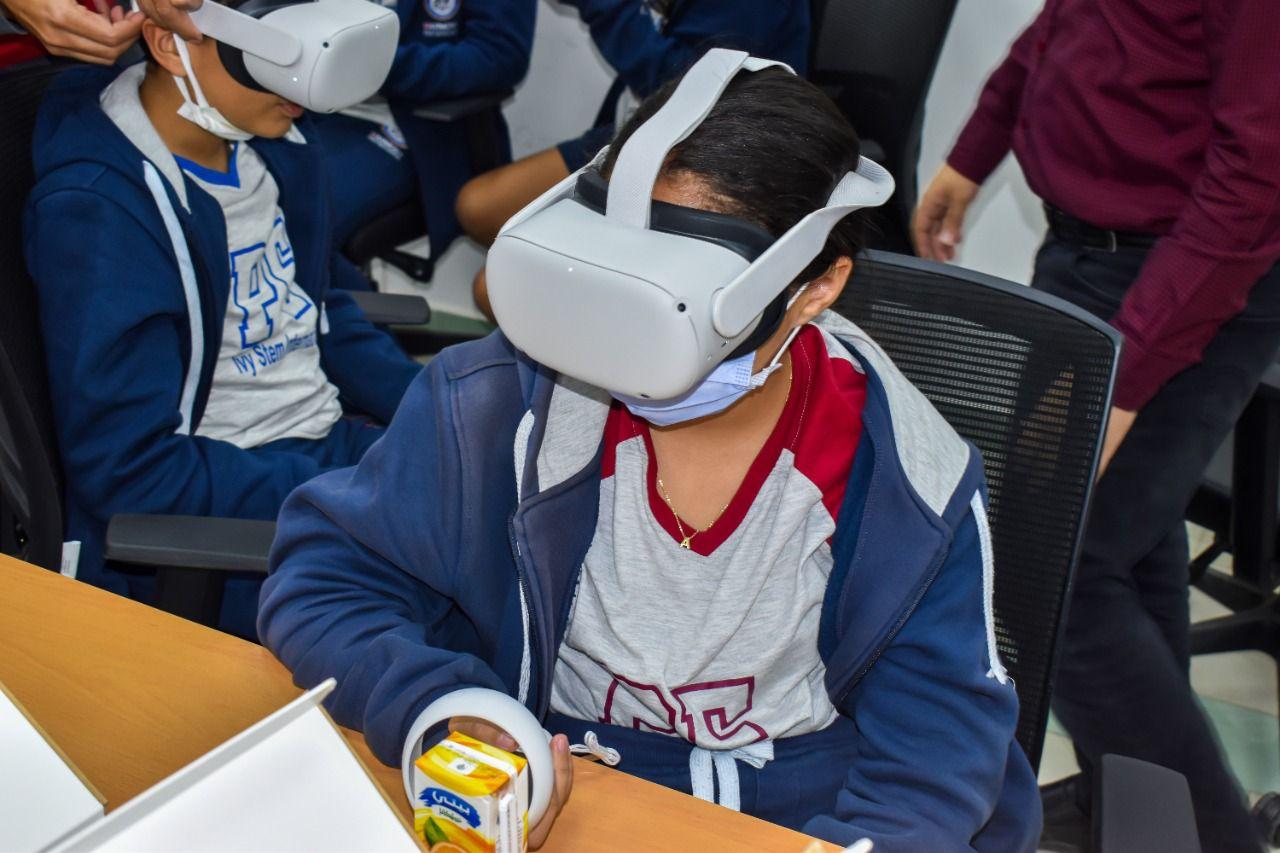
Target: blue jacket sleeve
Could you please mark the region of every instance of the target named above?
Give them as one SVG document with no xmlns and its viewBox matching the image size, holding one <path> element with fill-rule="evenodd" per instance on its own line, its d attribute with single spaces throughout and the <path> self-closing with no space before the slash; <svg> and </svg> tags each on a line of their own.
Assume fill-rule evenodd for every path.
<svg viewBox="0 0 1280 853">
<path fill-rule="evenodd" d="M 794 14 L 790 0 L 706 0 L 688 4 L 680 13 L 678 32 L 660 33 L 639 0 L 573 0 L 598 49 L 628 87 L 642 97 L 650 95 L 665 82 L 685 70 L 709 47 L 718 46 L 765 53 L 773 35 Z"/>
<path fill-rule="evenodd" d="M 500 91 L 515 86 L 528 70 L 535 20 L 536 0 L 464 0 L 460 39 L 453 41 L 423 39 L 418 33 L 410 34 L 397 49 L 391 70 L 382 90 L 387 97 L 416 104 L 480 93 Z"/>
<path fill-rule="evenodd" d="M 960 851 L 972 849 L 971 840 L 987 825 L 1002 794 L 1018 716 L 1018 703 L 1013 681 L 997 679 L 988 653 L 983 588 L 983 569 L 976 522 L 971 512 L 957 531 L 946 560 L 912 616 L 839 709 L 856 723 L 859 741 L 857 765 L 849 772 L 832 813 L 812 819 L 804 828 L 807 833 L 844 845 L 869 837 L 878 851 Z M 1033 850 L 1039 827 L 1034 815 L 1027 815 L 1029 841 Z"/>
<path fill-rule="evenodd" d="M 272 519 L 289 491 L 320 471 L 316 462 L 303 454 L 241 449 L 227 442 L 180 434 L 180 399 L 187 367 L 184 344 L 189 335 L 185 304 L 171 248 L 160 244 L 116 202 L 93 190 L 67 189 L 45 196 L 27 210 L 25 244 L 28 267 L 37 283 L 50 386 L 67 486 L 80 506 L 91 509 L 103 522 L 118 512 L 146 512 Z"/>
<path fill-rule="evenodd" d="M 432 633 L 452 604 L 453 568 L 459 565 L 458 502 L 436 501 L 444 484 L 462 479 L 455 440 L 436 415 L 435 397 L 445 394 L 443 371 L 432 365 L 415 380 L 387 433 L 368 451 L 358 466 L 322 476 L 299 489 L 284 505 L 260 605 L 258 631 L 262 640 L 293 673 L 297 684 L 309 687 L 334 676 L 338 685 L 328 702 L 336 721 L 363 731 L 373 752 L 386 763 L 396 766 L 410 725 L 431 700 L 463 686 L 481 686 L 503 691 L 504 685 L 488 665 L 475 656 L 446 650 L 447 640 Z"/>
<path fill-rule="evenodd" d="M 403 352 L 390 335 L 369 323 L 335 274 L 334 280 L 325 297 L 324 304 L 328 330 L 321 335 L 322 366 L 330 380 L 338 387 L 344 399 L 384 423 L 390 422 L 408 386 L 421 369 L 420 365 Z M 335 263 L 335 272 L 342 269 L 341 263 Z"/>
</svg>

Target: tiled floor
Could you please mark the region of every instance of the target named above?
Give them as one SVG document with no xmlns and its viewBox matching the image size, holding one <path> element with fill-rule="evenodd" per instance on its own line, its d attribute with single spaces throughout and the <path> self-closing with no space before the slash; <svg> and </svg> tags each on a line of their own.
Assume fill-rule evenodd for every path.
<svg viewBox="0 0 1280 853">
<path fill-rule="evenodd" d="M 1197 657 L 1193 659 L 1191 677 L 1193 685 L 1217 731 L 1232 768 L 1241 784 L 1253 799 L 1265 792 L 1280 791 L 1280 723 L 1277 719 L 1277 667 L 1269 656 L 1255 651 Z M 1040 783 L 1053 781 L 1075 772 L 1077 768 L 1069 737 L 1056 721 L 1051 721 L 1040 768 Z M 1227 610 L 1197 590 L 1191 590 L 1191 612 L 1193 622 L 1225 614 Z M 1207 545 L 1206 532 L 1189 526 L 1193 553 Z M 1214 567 L 1229 569 L 1230 555 L 1220 558 Z"/>
</svg>

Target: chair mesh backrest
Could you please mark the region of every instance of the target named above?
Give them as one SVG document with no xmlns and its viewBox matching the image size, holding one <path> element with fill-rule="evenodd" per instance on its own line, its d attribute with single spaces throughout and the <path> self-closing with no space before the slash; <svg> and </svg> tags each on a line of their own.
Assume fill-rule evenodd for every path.
<svg viewBox="0 0 1280 853">
<path fill-rule="evenodd" d="M 958 0 L 814 0 L 811 6 L 814 37 L 809 77 L 831 95 L 863 140 L 872 140 L 883 149 L 885 164 L 899 185 L 890 207 L 903 221 L 916 201 L 916 171 L 925 103 L 932 78 Z"/>
<path fill-rule="evenodd" d="M 1037 767 L 1049 710 L 1049 697 L 1057 646 L 1095 472 L 1100 440 L 1108 409 L 1119 344 L 1117 334 L 1106 325 L 1063 301 L 1008 282 L 912 258 L 873 251 L 858 266 L 836 309 L 868 333 L 959 433 L 979 448 L 985 462 L 995 563 L 995 622 L 1000 653 L 1016 684 L 1021 706 L 1017 738 Z"/>
<path fill-rule="evenodd" d="M 64 67 L 41 61 L 0 71 L 0 175 L 0 419 L 0 549 L 53 569 L 59 564 L 62 533 L 59 474 L 35 288 L 26 270 L 22 245 L 22 211 L 33 183 L 31 141 L 37 108 L 50 81 Z"/>
</svg>

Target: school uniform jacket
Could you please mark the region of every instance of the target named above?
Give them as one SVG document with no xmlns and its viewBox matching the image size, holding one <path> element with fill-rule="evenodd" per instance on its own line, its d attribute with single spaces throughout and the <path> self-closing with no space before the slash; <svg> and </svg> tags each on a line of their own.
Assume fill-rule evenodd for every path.
<svg viewBox="0 0 1280 853">
<path fill-rule="evenodd" d="M 99 95 L 121 69 L 78 67 L 62 73 L 52 84 L 39 111 L 33 145 L 36 180 L 24 214 L 25 257 L 37 286 L 50 389 L 65 480 L 66 536 L 81 543 L 79 578 L 144 600 L 151 591 L 150 580 L 104 567 L 101 551 L 107 520 L 121 511 L 273 519 L 288 492 L 320 469 L 301 454 L 242 450 L 230 444 L 195 435 L 207 400 L 222 337 L 230 284 L 226 228 L 220 204 L 185 175 L 153 130 L 142 150 L 100 108 Z M 319 342 L 322 368 L 348 404 L 387 422 L 418 368 L 387 335 L 371 325 L 334 278 L 350 268 L 332 264 L 330 211 L 319 152 L 305 142 L 305 119 L 295 141 L 254 139 L 250 143 L 275 179 L 299 273 L 297 283 L 322 310 Z"/>
<path fill-rule="evenodd" d="M 480 686 L 509 692 L 546 722 L 554 667 L 585 556 L 595 533 L 608 395 L 536 365 L 497 334 L 443 351 L 415 381 L 388 432 L 355 468 L 325 474 L 297 490 L 285 504 L 260 608 L 259 634 L 305 687 L 334 676 L 339 684 L 328 705 L 338 722 L 363 730 L 376 756 L 397 764 L 408 728 L 429 702 L 463 686 Z M 833 562 L 818 633 L 830 699 L 842 716 L 827 730 L 774 742 L 776 756 L 761 769 L 739 766 L 748 810 L 843 845 L 870 836 L 879 850 L 1033 850 L 1041 829 L 1039 795 L 1029 763 L 1014 739 L 1018 697 L 997 655 L 991 611 L 992 571 L 981 460 L 860 329 L 829 314 L 822 321 L 849 349 L 869 380 L 861 438 L 832 543 Z M 627 737 L 620 767 L 688 791 L 690 744 L 665 735 L 616 731 L 584 722 L 602 737 Z"/>
</svg>

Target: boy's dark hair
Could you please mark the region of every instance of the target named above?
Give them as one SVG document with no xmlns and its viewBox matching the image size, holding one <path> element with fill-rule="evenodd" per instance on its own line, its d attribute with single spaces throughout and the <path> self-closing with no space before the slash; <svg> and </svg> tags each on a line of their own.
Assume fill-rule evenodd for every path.
<svg viewBox="0 0 1280 853">
<path fill-rule="evenodd" d="M 777 238 L 811 212 L 824 206 L 838 181 L 857 166 L 860 150 L 859 137 L 832 101 L 813 84 L 779 67 L 739 73 L 735 76 L 708 115 L 688 138 L 673 148 L 662 171 L 663 175 L 692 175 L 706 182 L 720 211 L 758 224 Z M 819 276 L 840 256 L 856 257 L 865 245 L 866 223 L 862 210 L 844 217 L 832 231 L 824 248 L 796 280 L 805 282 Z M 608 177 L 620 150 L 636 129 L 664 105 L 680 80 L 672 80 L 644 101 L 616 135 L 601 171 Z"/>
</svg>

